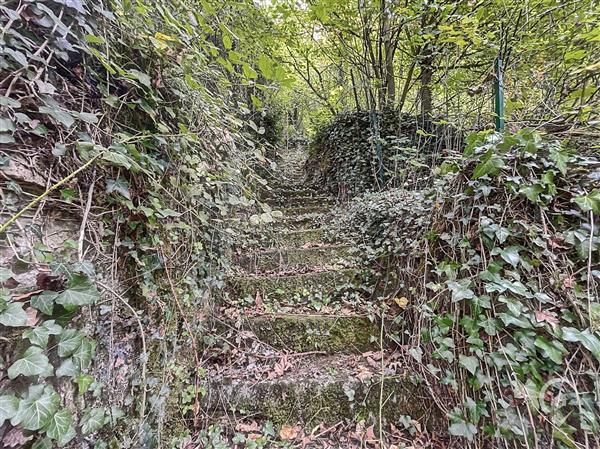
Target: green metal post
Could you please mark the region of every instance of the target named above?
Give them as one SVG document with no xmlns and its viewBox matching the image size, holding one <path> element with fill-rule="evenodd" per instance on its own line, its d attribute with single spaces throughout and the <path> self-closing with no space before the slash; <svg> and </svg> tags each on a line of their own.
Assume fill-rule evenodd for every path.
<svg viewBox="0 0 600 449">
<path fill-rule="evenodd" d="M 496 130 L 503 133 L 505 126 L 505 118 L 504 95 L 503 68 L 503 64 L 501 59 L 497 58 L 495 62 L 495 77 L 494 90 L 495 106 Z"/>
</svg>

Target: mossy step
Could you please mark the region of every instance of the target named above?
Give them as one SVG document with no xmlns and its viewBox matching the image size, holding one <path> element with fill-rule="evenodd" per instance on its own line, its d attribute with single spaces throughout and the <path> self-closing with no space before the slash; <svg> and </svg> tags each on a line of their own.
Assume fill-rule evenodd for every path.
<svg viewBox="0 0 600 449">
<path fill-rule="evenodd" d="M 288 248 L 293 247 L 299 247 L 311 243 L 319 243 L 323 242 L 324 236 L 324 231 L 320 228 L 316 228 L 312 229 L 305 229 L 286 231 L 281 231 L 274 234 L 268 241 L 268 246 L 273 247 L 275 246 Z"/>
<path fill-rule="evenodd" d="M 242 320 L 243 329 L 253 332 L 259 340 L 277 349 L 300 353 L 314 351 L 322 351 L 329 354 L 340 353 L 360 353 L 379 350 L 380 321 L 371 319 L 363 315 L 354 315 L 340 316 L 326 315 L 270 314 L 247 317 Z"/>
<path fill-rule="evenodd" d="M 286 230 L 290 231 L 294 230 L 309 229 L 320 227 L 320 224 L 325 214 L 319 213 L 308 213 L 308 214 L 285 216 L 281 219 L 273 223 L 272 228 L 277 231 Z"/>
<path fill-rule="evenodd" d="M 289 186 L 285 187 L 276 187 L 269 191 L 263 193 L 263 198 L 268 199 L 283 198 L 287 198 L 310 197 L 323 196 L 323 193 L 314 189 L 308 188 L 291 188 Z"/>
<path fill-rule="evenodd" d="M 230 283 L 235 293 L 242 298 L 255 298 L 258 292 L 264 300 L 271 299 L 280 299 L 291 298 L 297 295 L 306 296 L 317 293 L 321 293 L 324 295 L 332 293 L 339 287 L 352 283 L 357 274 L 357 269 L 341 269 L 294 274 L 278 275 L 278 274 L 255 276 L 238 276 L 230 280 Z"/>
<path fill-rule="evenodd" d="M 278 209 L 283 213 L 284 217 L 292 217 L 304 215 L 309 214 L 325 214 L 331 210 L 331 206 L 326 204 L 316 204 L 318 205 L 306 206 L 295 206 L 284 208 Z"/>
<path fill-rule="evenodd" d="M 417 381 L 418 376 L 408 372 L 383 379 L 383 394 L 381 398 L 381 380 L 377 372 L 362 382 L 357 376 L 360 367 L 352 368 L 353 359 L 348 356 L 329 356 L 301 362 L 305 366 L 298 366 L 298 361 L 291 361 L 293 368 L 276 379 L 268 380 L 245 379 L 240 377 L 247 376 L 247 370 L 222 375 L 210 373 L 206 394 L 204 398 L 204 409 L 216 414 L 228 415 L 233 411 L 248 416 L 268 419 L 279 425 L 299 422 L 308 425 L 333 425 L 345 420 L 356 421 L 364 419 L 371 423 L 378 423 L 381 408 L 384 423 L 396 423 L 406 414 L 428 429 L 445 428 L 446 420 L 436 407 L 426 387 Z"/>
<path fill-rule="evenodd" d="M 344 245 L 331 245 L 322 247 L 304 248 L 276 249 L 259 251 L 245 254 L 236 260 L 236 264 L 250 272 L 285 271 L 300 268 L 328 265 L 334 265 L 348 263 L 351 259 L 351 247 Z"/>
<path fill-rule="evenodd" d="M 287 197 L 280 197 L 266 198 L 265 201 L 273 208 L 302 207 L 331 206 L 334 204 L 332 197 L 320 195 L 318 196 L 309 196 Z"/>
</svg>

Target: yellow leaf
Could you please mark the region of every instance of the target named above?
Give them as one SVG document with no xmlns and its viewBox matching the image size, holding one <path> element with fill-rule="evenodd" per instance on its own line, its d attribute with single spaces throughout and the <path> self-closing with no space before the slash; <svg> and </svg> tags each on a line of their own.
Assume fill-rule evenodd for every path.
<svg viewBox="0 0 600 449">
<path fill-rule="evenodd" d="M 159 40 L 164 41 L 176 42 L 177 40 L 177 39 L 171 36 L 158 32 L 156 32 L 154 37 Z"/>
<path fill-rule="evenodd" d="M 402 296 L 404 297 L 398 297 L 394 298 L 394 302 L 402 309 L 406 309 L 407 305 L 408 305 L 409 301 L 406 297 Z"/>
</svg>

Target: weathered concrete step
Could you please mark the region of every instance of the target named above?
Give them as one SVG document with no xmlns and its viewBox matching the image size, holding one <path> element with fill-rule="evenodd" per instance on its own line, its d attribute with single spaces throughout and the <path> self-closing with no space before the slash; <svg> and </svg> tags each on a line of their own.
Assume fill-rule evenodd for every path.
<svg viewBox="0 0 600 449">
<path fill-rule="evenodd" d="M 352 283 L 357 274 L 357 269 L 347 268 L 349 269 L 320 271 L 297 274 L 283 275 L 276 275 L 278 274 L 257 276 L 250 275 L 246 276 L 238 276 L 230 280 L 230 283 L 235 293 L 242 298 L 255 298 L 259 292 L 263 300 L 274 299 L 293 299 L 295 295 L 306 296 L 317 293 L 321 293 L 325 295 L 332 293 L 339 287 Z"/>
<path fill-rule="evenodd" d="M 329 245 L 320 247 L 306 248 L 275 249 L 259 251 L 245 254 L 236 260 L 236 264 L 241 267 L 250 272 L 285 271 L 301 268 L 329 265 L 352 265 L 351 248 L 346 245 Z"/>
<path fill-rule="evenodd" d="M 272 247 L 281 247 L 285 248 L 298 247 L 311 243 L 321 243 L 324 239 L 324 231 L 320 228 L 316 228 L 312 229 L 304 229 L 288 231 L 281 231 L 274 234 L 267 243 L 267 246 Z"/>
<path fill-rule="evenodd" d="M 339 355 L 299 361 L 293 359 L 288 362 L 294 367 L 275 379 L 260 380 L 239 378 L 248 375 L 247 370 L 220 375 L 211 373 L 203 408 L 217 414 L 229 414 L 232 410 L 257 418 L 266 418 L 277 424 L 299 423 L 314 425 L 321 423 L 332 425 L 344 420 L 354 421 L 358 418 L 366 418 L 369 423 L 377 423 L 380 415 L 380 402 L 384 423 L 396 423 L 403 416 L 408 415 L 428 429 L 444 428 L 445 420 L 434 404 L 426 387 L 416 381 L 417 377 L 409 372 L 400 373 L 383 379 L 383 395 L 381 395 L 381 379 L 377 370 L 370 370 L 366 363 L 357 365 L 356 357 Z"/>
<path fill-rule="evenodd" d="M 264 192 L 262 196 L 266 199 L 281 198 L 289 198 L 308 197 L 323 196 L 323 193 L 314 189 L 305 187 L 298 188 L 294 188 L 289 186 L 284 186 L 280 187 L 275 187 L 270 191 Z"/>
<path fill-rule="evenodd" d="M 309 214 L 287 216 L 284 215 L 284 218 L 273 223 L 273 229 L 281 231 L 282 230 L 286 230 L 290 231 L 295 230 L 319 228 L 324 215 L 320 213 L 311 213 Z"/>
<path fill-rule="evenodd" d="M 334 204 L 333 198 L 329 196 L 320 195 L 316 196 L 309 196 L 287 197 L 270 197 L 265 200 L 272 208 L 303 207 L 328 206 L 333 206 Z"/>
<path fill-rule="evenodd" d="M 316 204 L 318 205 L 306 206 L 295 206 L 284 208 L 278 209 L 283 213 L 284 217 L 292 217 L 304 215 L 309 214 L 325 214 L 331 210 L 331 206 L 324 204 Z"/>
<path fill-rule="evenodd" d="M 242 320 L 242 328 L 254 333 L 259 340 L 279 350 L 291 351 L 299 353 L 314 351 L 322 351 L 329 354 L 340 353 L 360 353 L 379 350 L 379 338 L 381 322 L 362 315 L 348 315 L 344 316 L 296 314 L 271 314 L 246 317 Z"/>
</svg>

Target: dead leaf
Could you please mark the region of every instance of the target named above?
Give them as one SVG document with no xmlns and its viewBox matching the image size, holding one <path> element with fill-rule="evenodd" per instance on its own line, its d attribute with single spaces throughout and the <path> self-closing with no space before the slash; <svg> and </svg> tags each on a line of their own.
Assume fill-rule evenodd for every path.
<svg viewBox="0 0 600 449">
<path fill-rule="evenodd" d="M 37 295 L 43 292 L 43 290 L 34 290 L 36 291 L 29 292 L 24 294 L 12 296 L 12 299 L 15 301 L 23 301 L 28 299 L 33 296 Z"/>
<path fill-rule="evenodd" d="M 372 378 L 373 377 L 373 373 L 367 368 L 363 366 L 360 366 L 359 369 L 358 374 L 357 372 L 356 376 L 361 382 L 365 382 L 367 380 Z"/>
<path fill-rule="evenodd" d="M 278 362 L 273 366 L 273 370 L 268 375 L 268 379 L 271 380 L 283 376 L 285 372 L 291 369 L 292 365 L 286 356 L 282 356 Z"/>
<path fill-rule="evenodd" d="M 372 358 L 370 357 L 366 357 L 366 360 L 369 365 L 374 368 L 377 369 L 380 367 L 380 364 Z"/>
<path fill-rule="evenodd" d="M 252 421 L 251 423 L 247 424 L 242 422 L 238 423 L 235 427 L 235 430 L 242 432 L 248 433 L 249 432 L 256 432 L 259 430 L 259 426 L 256 421 Z"/>
<path fill-rule="evenodd" d="M 26 436 L 21 428 L 16 427 L 7 432 L 2 439 L 3 447 L 7 448 L 22 447 L 29 441 L 33 439 L 33 436 Z"/>
<path fill-rule="evenodd" d="M 550 324 L 558 324 L 558 319 L 553 313 L 544 311 L 535 311 L 535 315 L 537 323 L 538 322 L 546 322 Z"/>
<path fill-rule="evenodd" d="M 406 308 L 409 303 L 409 301 L 406 297 L 402 296 L 403 297 L 398 297 L 394 298 L 394 302 L 403 310 L 406 309 Z"/>
<path fill-rule="evenodd" d="M 257 307 L 261 307 L 263 302 L 262 299 L 261 295 L 259 291 L 256 292 L 255 303 Z"/>
<path fill-rule="evenodd" d="M 56 291 L 61 290 L 65 287 L 62 279 L 57 276 L 50 275 L 46 272 L 39 272 L 36 277 L 36 283 L 38 288 L 44 290 L 49 290 Z"/>
<path fill-rule="evenodd" d="M 26 326 L 31 327 L 35 326 L 38 321 L 38 311 L 32 307 L 28 307 L 25 311 L 27 316 L 27 319 Z"/>
<path fill-rule="evenodd" d="M 563 280 L 563 285 L 564 287 L 569 289 L 573 288 L 573 287 L 575 283 L 572 277 L 568 277 Z"/>
<path fill-rule="evenodd" d="M 301 430 L 302 429 L 298 426 L 293 426 L 283 425 L 280 431 L 280 437 L 284 440 L 295 440 L 298 436 Z"/>
</svg>

